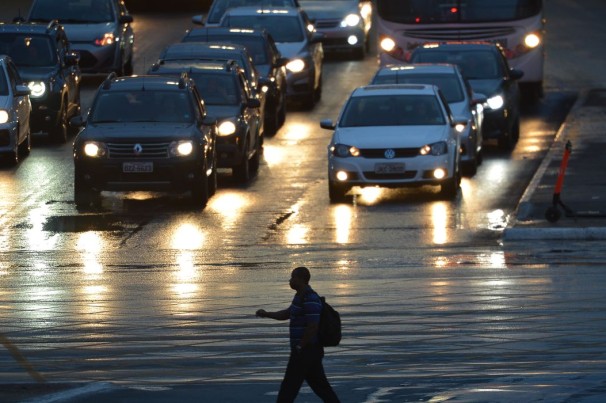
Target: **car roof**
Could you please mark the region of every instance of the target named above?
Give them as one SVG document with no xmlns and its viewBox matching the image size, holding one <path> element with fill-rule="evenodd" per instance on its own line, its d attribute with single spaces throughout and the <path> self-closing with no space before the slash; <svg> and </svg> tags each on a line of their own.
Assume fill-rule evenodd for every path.
<svg viewBox="0 0 606 403">
<path fill-rule="evenodd" d="M 198 27 L 190 30 L 186 35 L 186 37 L 198 37 L 218 35 L 230 35 L 261 36 L 265 36 L 268 34 L 266 29 L 239 28 L 237 27 Z"/>
<path fill-rule="evenodd" d="M 369 96 L 392 95 L 431 95 L 436 96 L 438 91 L 437 87 L 433 85 L 423 84 L 375 84 L 371 85 L 368 85 L 356 88 L 352 93 L 352 97 L 356 96 Z"/>
<path fill-rule="evenodd" d="M 48 23 L 30 22 L 19 22 L 12 24 L 0 23 L 0 33 L 19 33 L 42 34 L 50 34 L 54 32 L 58 29 L 62 28 L 56 19 Z"/>
<path fill-rule="evenodd" d="M 413 64 L 389 64 L 378 69 L 377 74 L 378 75 L 414 74 L 454 74 L 458 68 L 456 65 L 445 63 L 415 63 Z"/>
<path fill-rule="evenodd" d="M 236 62 L 230 60 L 228 61 L 205 61 L 193 62 L 189 61 L 185 62 L 174 61 L 170 61 L 154 65 L 150 71 L 150 74 L 173 73 L 180 73 L 184 71 L 191 72 L 199 72 L 197 73 L 207 72 L 215 74 L 227 74 L 231 75 L 241 68 Z"/>
<path fill-rule="evenodd" d="M 247 16 L 263 14 L 264 15 L 289 16 L 294 16 L 299 15 L 301 9 L 294 7 L 275 7 L 271 6 L 267 8 L 263 8 L 251 6 L 242 6 L 244 7 L 239 7 L 228 9 L 224 15 L 224 17 L 228 15 L 231 16 Z"/>
<path fill-rule="evenodd" d="M 142 75 L 121 77 L 117 77 L 110 75 L 103 83 L 99 89 L 106 91 L 109 90 L 114 90 L 118 91 L 123 90 L 170 90 L 181 91 L 186 90 L 187 85 L 178 80 L 169 77 L 157 75 Z"/>
<path fill-rule="evenodd" d="M 172 44 L 166 47 L 159 58 L 165 57 L 167 53 L 169 53 L 174 56 L 188 56 L 193 57 L 198 56 L 201 52 L 205 55 L 212 54 L 222 54 L 247 53 L 246 47 L 244 45 L 228 43 L 210 42 L 183 42 Z"/>
<path fill-rule="evenodd" d="M 460 42 L 450 41 L 452 42 L 436 43 L 426 43 L 416 48 L 415 47 L 415 52 L 418 48 L 418 50 L 423 51 L 423 50 L 428 51 L 431 49 L 440 49 L 444 50 L 448 49 L 467 50 L 482 50 L 491 49 L 489 50 L 501 49 L 500 45 L 496 43 L 482 41 L 464 42 Z"/>
</svg>

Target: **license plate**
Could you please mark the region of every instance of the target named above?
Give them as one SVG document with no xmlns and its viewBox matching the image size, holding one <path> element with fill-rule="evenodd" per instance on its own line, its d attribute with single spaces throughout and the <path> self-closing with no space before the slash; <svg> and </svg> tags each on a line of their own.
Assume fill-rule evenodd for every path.
<svg viewBox="0 0 606 403">
<path fill-rule="evenodd" d="M 381 163 L 379 164 L 375 164 L 375 173 L 380 174 L 389 174 L 404 173 L 405 171 L 405 164 L 403 163 Z"/>
<path fill-rule="evenodd" d="M 123 162 L 123 173 L 149 173 L 153 172 L 153 162 Z"/>
</svg>

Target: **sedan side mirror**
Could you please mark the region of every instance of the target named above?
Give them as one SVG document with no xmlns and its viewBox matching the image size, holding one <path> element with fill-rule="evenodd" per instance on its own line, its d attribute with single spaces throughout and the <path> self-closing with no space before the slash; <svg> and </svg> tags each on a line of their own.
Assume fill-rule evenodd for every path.
<svg viewBox="0 0 606 403">
<path fill-rule="evenodd" d="M 84 126 L 85 122 L 85 119 L 81 116 L 83 115 L 79 115 L 72 117 L 69 121 L 69 125 L 72 127 L 76 128 Z"/>
<path fill-rule="evenodd" d="M 194 15 L 191 20 L 193 24 L 197 25 L 204 26 L 204 15 Z"/>
<path fill-rule="evenodd" d="M 324 119 L 320 121 L 320 127 L 324 129 L 333 130 L 336 128 L 336 125 L 332 120 L 328 119 Z"/>
<path fill-rule="evenodd" d="M 510 69 L 510 76 L 513 80 L 517 80 L 522 78 L 524 76 L 524 72 L 520 70 L 511 68 L 513 69 Z"/>
<path fill-rule="evenodd" d="M 28 86 L 23 84 L 24 85 L 16 85 L 16 89 L 15 93 L 17 96 L 21 96 L 30 95 L 31 92 Z"/>
</svg>

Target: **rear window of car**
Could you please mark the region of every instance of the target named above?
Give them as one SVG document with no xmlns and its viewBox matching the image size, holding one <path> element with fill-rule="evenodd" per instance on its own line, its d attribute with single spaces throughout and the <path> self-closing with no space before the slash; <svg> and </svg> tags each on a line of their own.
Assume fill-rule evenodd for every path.
<svg viewBox="0 0 606 403">
<path fill-rule="evenodd" d="M 386 74 L 382 75 L 377 75 L 372 83 L 375 84 L 427 84 L 436 85 L 443 93 L 448 103 L 462 102 L 464 99 L 464 93 L 459 80 L 456 76 L 448 74 Z"/>
<path fill-rule="evenodd" d="M 135 91 L 110 91 L 100 94 L 97 98 L 91 114 L 91 123 L 144 122 L 158 122 L 189 123 L 193 122 L 194 116 L 190 98 L 185 91 L 162 91 L 139 90 Z"/>
<path fill-rule="evenodd" d="M 193 78 L 195 82 L 201 97 L 206 105 L 238 105 L 241 101 L 241 92 L 237 86 L 236 77 L 228 74 L 212 74 L 191 72 L 190 76 Z"/>
<path fill-rule="evenodd" d="M 76 1 L 62 0 L 37 0 L 33 5 L 30 13 L 29 20 L 34 21 L 50 21 L 56 18 L 61 23 L 98 23 L 114 21 L 114 12 L 111 4 L 111 0 L 80 0 Z"/>
<path fill-rule="evenodd" d="M 223 25 L 233 27 L 238 27 L 256 29 L 266 29 L 271 35 L 276 42 L 301 42 L 304 40 L 303 31 L 299 18 L 294 16 L 264 15 L 238 16 L 227 15 L 222 23 Z"/>
<path fill-rule="evenodd" d="M 502 77 L 503 73 L 496 53 L 489 50 L 428 50 L 419 50 L 412 53 L 411 60 L 412 63 L 445 63 L 454 64 L 458 66 L 463 76 L 468 79 L 494 79 Z"/>
<path fill-rule="evenodd" d="M 294 0 L 214 0 L 208 15 L 207 22 L 215 24 L 219 22 L 221 18 L 229 8 L 232 8 L 246 6 L 255 6 L 260 5 L 264 7 L 285 7 L 292 6 L 297 7 L 298 3 Z"/>
<path fill-rule="evenodd" d="M 339 126 L 344 127 L 387 126 L 445 125 L 446 120 L 438 99 L 434 96 L 428 95 L 375 95 L 371 96 L 359 96 L 350 98 L 344 110 Z"/>
<path fill-rule="evenodd" d="M 244 46 L 256 65 L 264 64 L 268 64 L 268 57 L 263 38 L 259 36 L 229 35 L 211 35 L 203 36 L 189 35 L 184 38 L 183 42 L 207 41 L 212 42 L 218 42 L 238 44 Z"/>
</svg>

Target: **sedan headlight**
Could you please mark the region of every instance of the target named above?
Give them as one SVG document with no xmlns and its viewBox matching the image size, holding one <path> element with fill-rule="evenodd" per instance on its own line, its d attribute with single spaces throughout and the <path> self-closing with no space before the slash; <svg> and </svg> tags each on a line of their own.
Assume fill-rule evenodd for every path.
<svg viewBox="0 0 606 403">
<path fill-rule="evenodd" d="M 361 21 L 361 17 L 359 15 L 355 14 L 349 14 L 341 21 L 340 26 L 344 28 L 347 27 L 353 27 L 357 26 L 360 22 Z"/>
<path fill-rule="evenodd" d="M 352 157 L 358 157 L 360 154 L 360 150 L 356 147 L 343 144 L 338 144 L 334 145 L 330 148 L 333 155 L 339 157 L 343 158 Z"/>
<path fill-rule="evenodd" d="M 32 81 L 28 83 L 28 87 L 30 90 L 30 96 L 34 98 L 39 98 L 45 95 L 47 88 L 46 89 L 46 84 L 42 81 Z"/>
<path fill-rule="evenodd" d="M 102 36 L 104 37 L 96 38 L 94 41 L 94 45 L 100 47 L 112 45 L 115 41 L 115 37 L 113 33 L 106 33 Z"/>
<path fill-rule="evenodd" d="M 86 156 L 94 158 L 99 158 L 104 157 L 107 153 L 106 147 L 104 143 L 92 141 L 89 141 L 84 143 L 83 147 L 83 151 Z"/>
<path fill-rule="evenodd" d="M 9 119 L 9 115 L 8 111 L 4 110 L 0 110 L 0 124 L 2 124 L 7 123 Z"/>
<path fill-rule="evenodd" d="M 236 131 L 236 126 L 234 122 L 229 120 L 228 120 L 221 122 L 218 127 L 218 132 L 219 136 L 228 136 L 234 134 Z"/>
<path fill-rule="evenodd" d="M 298 73 L 304 70 L 305 68 L 305 64 L 304 60 L 300 59 L 293 59 L 286 64 L 286 68 L 290 71 L 294 73 Z"/>
<path fill-rule="evenodd" d="M 422 146 L 419 152 L 422 155 L 430 155 L 435 156 L 442 155 L 447 153 L 448 149 L 447 143 L 443 141 L 435 143 Z"/>
<path fill-rule="evenodd" d="M 490 109 L 495 110 L 497 110 L 503 107 L 504 103 L 504 99 L 503 98 L 501 94 L 488 98 L 487 103 Z"/>
<path fill-rule="evenodd" d="M 192 140 L 182 140 L 180 141 L 173 141 L 169 146 L 169 151 L 172 156 L 180 157 L 187 156 L 191 155 L 194 149 Z"/>
</svg>

